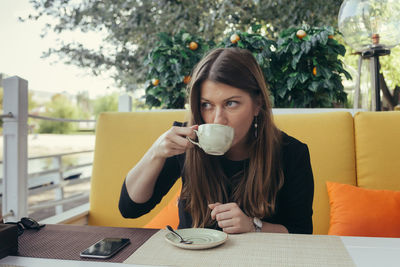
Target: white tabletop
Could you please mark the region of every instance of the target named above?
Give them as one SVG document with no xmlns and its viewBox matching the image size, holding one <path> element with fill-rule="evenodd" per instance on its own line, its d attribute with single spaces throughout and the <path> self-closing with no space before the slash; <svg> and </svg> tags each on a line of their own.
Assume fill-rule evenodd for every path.
<svg viewBox="0 0 400 267">
<path fill-rule="evenodd" d="M 400 267 L 400 238 L 384 238 L 362 237 L 341 237 L 341 239 L 357 267 L 375 267 L 379 266 L 390 267 Z M 97 262 L 63 260 L 22 257 L 8 256 L 0 260 L 0 267 L 3 265 L 13 266 L 48 267 L 46 266 L 69 267 L 92 267 L 103 266 L 107 267 L 128 266 L 133 266 L 137 267 L 146 265 L 129 265 L 121 263 Z"/>
<path fill-rule="evenodd" d="M 4 266 L 11 267 L 55 267 L 53 266 L 62 267 L 123 267 L 147 267 L 150 265 L 123 264 L 125 263 L 100 262 L 88 261 L 65 260 L 55 259 L 50 259 L 38 258 L 26 257 L 8 256 L 0 260 L 0 267 Z M 156 265 L 151 267 L 157 267 Z"/>
<path fill-rule="evenodd" d="M 379 266 L 390 267 L 400 267 L 400 238 L 384 238 L 362 237 L 346 237 L 342 236 L 341 239 L 357 267 L 375 267 Z"/>
</svg>

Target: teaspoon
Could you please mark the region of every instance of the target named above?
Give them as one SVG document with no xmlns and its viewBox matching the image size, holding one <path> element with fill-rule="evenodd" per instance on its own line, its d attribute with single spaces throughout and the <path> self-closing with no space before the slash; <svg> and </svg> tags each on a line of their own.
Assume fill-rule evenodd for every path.
<svg viewBox="0 0 400 267">
<path fill-rule="evenodd" d="M 182 243 L 187 244 L 191 244 L 194 242 L 187 240 L 183 239 L 182 236 L 181 236 L 176 232 L 175 232 L 171 226 L 167 225 L 166 228 L 174 234 L 179 237 L 181 241 L 179 242 Z"/>
</svg>

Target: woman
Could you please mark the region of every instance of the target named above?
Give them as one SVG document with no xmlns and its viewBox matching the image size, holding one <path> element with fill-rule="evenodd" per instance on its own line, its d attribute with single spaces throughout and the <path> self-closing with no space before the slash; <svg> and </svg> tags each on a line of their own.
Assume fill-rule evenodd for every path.
<svg viewBox="0 0 400 267">
<path fill-rule="evenodd" d="M 202 227 L 221 229 L 228 233 L 242 233 L 256 231 L 290 233 L 312 233 L 312 205 L 314 184 L 308 149 L 306 145 L 282 132 L 274 125 L 267 87 L 261 70 L 252 54 L 248 50 L 233 48 L 220 48 L 212 51 L 198 63 L 193 72 L 191 83 L 189 83 L 191 116 L 189 127 L 173 127 L 160 136 L 135 167 L 128 173 L 121 192 L 119 208 L 124 217 L 133 218 L 138 217 L 150 211 L 170 189 L 178 178 L 182 176 L 183 185 L 178 205 L 179 209 L 179 228 Z M 206 123 L 216 123 L 234 127 L 235 136 L 230 149 L 224 156 L 211 156 L 189 142 L 187 138 L 195 139 L 197 126 Z"/>
</svg>

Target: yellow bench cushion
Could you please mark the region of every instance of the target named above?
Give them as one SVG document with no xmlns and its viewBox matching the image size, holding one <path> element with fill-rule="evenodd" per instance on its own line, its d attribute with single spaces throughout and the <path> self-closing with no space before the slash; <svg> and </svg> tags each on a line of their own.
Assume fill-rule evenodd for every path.
<svg viewBox="0 0 400 267">
<path fill-rule="evenodd" d="M 97 123 L 96 142 L 90 199 L 89 224 L 94 225 L 125 227 L 139 227 L 162 228 L 167 224 L 174 226 L 178 224 L 177 198 L 180 192 L 181 184 L 180 179 L 171 190 L 155 208 L 149 213 L 136 219 L 126 219 L 121 216 L 118 209 L 119 194 L 126 174 L 140 159 L 155 140 L 172 125 L 173 121 L 187 121 L 186 111 L 172 111 L 121 113 L 104 113 L 100 115 Z M 349 112 L 332 112 L 331 113 L 275 115 L 275 121 L 280 128 L 308 145 L 314 174 L 315 187 L 314 206 L 314 234 L 327 234 L 329 226 L 329 203 L 325 185 L 325 181 L 331 181 L 355 185 L 355 159 L 354 152 L 353 119 Z"/>
<path fill-rule="evenodd" d="M 391 112 L 361 112 L 356 114 L 354 119 L 355 127 L 356 160 L 357 162 L 357 185 L 364 188 L 375 189 L 400 190 L 400 112 L 395 111 Z"/>
<path fill-rule="evenodd" d="M 313 207 L 314 213 L 313 218 L 314 234 L 327 234 L 329 227 L 329 200 L 326 188 L 326 181 L 331 181 L 348 184 L 355 185 L 356 181 L 355 158 L 354 153 L 353 118 L 351 114 L 347 112 L 328 112 L 324 113 L 302 114 L 289 114 L 275 115 L 274 118 L 277 126 L 288 134 L 307 144 L 310 152 L 311 161 L 314 177 L 315 190 Z"/>
<path fill-rule="evenodd" d="M 181 185 L 180 179 L 171 190 L 155 208 L 149 213 L 136 219 L 126 219 L 121 216 L 118 207 L 119 196 L 123 182 L 127 173 L 140 159 L 159 136 L 171 127 L 174 120 L 179 121 L 186 121 L 186 111 L 180 110 L 178 111 L 159 111 L 120 113 L 104 113 L 99 116 L 96 128 L 96 138 L 93 168 L 91 182 L 90 205 L 88 223 L 92 225 L 122 227 L 138 227 L 151 226 L 155 228 L 163 228 L 168 223 L 174 226 L 177 225 L 178 211 L 176 204 L 177 195 L 180 191 Z M 153 220 L 167 206 L 171 214 L 170 218 L 162 216 L 166 221 L 159 220 L 157 225 Z M 149 224 L 152 220 L 153 224 Z"/>
</svg>

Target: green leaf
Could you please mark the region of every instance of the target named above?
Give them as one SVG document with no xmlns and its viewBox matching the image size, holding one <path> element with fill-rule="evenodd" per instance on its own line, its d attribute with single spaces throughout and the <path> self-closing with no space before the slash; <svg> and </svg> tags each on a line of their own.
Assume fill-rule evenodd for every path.
<svg viewBox="0 0 400 267">
<path fill-rule="evenodd" d="M 280 86 L 279 88 L 278 86 L 277 93 L 280 98 L 284 98 L 286 94 L 287 90 L 287 88 L 283 86 Z"/>
<path fill-rule="evenodd" d="M 319 65 L 317 69 L 317 72 L 320 72 L 324 78 L 325 77 L 326 79 L 330 79 L 332 75 L 332 72 L 328 69 L 320 65 Z"/>
<path fill-rule="evenodd" d="M 331 26 L 327 26 L 326 29 L 328 35 L 334 35 L 335 33 L 335 31 L 333 27 Z"/>
<path fill-rule="evenodd" d="M 149 65 L 151 63 L 151 59 L 150 58 L 146 58 L 143 63 L 145 66 Z"/>
<path fill-rule="evenodd" d="M 286 40 L 282 38 L 280 38 L 279 40 L 278 38 L 277 44 L 279 47 L 283 47 L 286 42 Z"/>
<path fill-rule="evenodd" d="M 181 56 L 186 60 L 190 59 L 189 58 L 189 57 L 185 52 L 184 50 L 181 50 L 179 51 Z"/>
<path fill-rule="evenodd" d="M 308 78 L 308 75 L 305 73 L 300 73 L 299 77 L 299 81 L 302 83 L 306 82 Z"/>
<path fill-rule="evenodd" d="M 237 43 L 237 46 L 240 48 L 246 48 L 244 42 L 241 40 L 240 39 Z"/>
<path fill-rule="evenodd" d="M 333 82 L 329 81 L 331 80 L 326 79 L 325 81 L 324 79 L 324 87 L 329 90 L 332 91 L 333 91 L 334 87 L 335 87 Z"/>
<path fill-rule="evenodd" d="M 304 49 L 304 53 L 307 54 L 308 54 L 311 49 L 312 45 L 310 41 L 308 41 L 304 43 L 305 48 Z"/>
<path fill-rule="evenodd" d="M 298 54 L 294 56 L 292 60 L 291 65 L 294 70 L 296 69 L 297 64 L 299 61 L 303 53 L 301 52 L 298 53 Z"/>
<path fill-rule="evenodd" d="M 346 48 L 342 45 L 340 45 L 337 47 L 337 51 L 338 50 L 340 55 L 343 56 L 344 56 L 346 52 Z"/>
<path fill-rule="evenodd" d="M 161 42 L 165 43 L 166 44 L 171 44 L 172 42 L 172 41 L 169 34 L 165 33 L 166 32 L 162 32 L 158 34 L 159 37 Z"/>
<path fill-rule="evenodd" d="M 186 42 L 191 40 L 191 35 L 188 33 L 183 33 L 182 36 L 182 41 L 185 42 Z"/>
<path fill-rule="evenodd" d="M 282 51 L 285 53 L 287 53 L 290 48 L 292 45 L 292 43 L 287 44 L 285 47 L 284 46 Z"/>
<path fill-rule="evenodd" d="M 297 76 L 293 77 L 290 77 L 287 82 L 287 87 L 290 92 L 292 88 L 293 89 L 297 82 Z"/>
<path fill-rule="evenodd" d="M 253 32 L 257 32 L 261 29 L 262 25 L 260 24 L 255 24 L 251 25 L 251 27 Z"/>
<path fill-rule="evenodd" d="M 345 76 L 347 80 L 352 80 L 352 77 L 350 73 L 343 69 L 342 72 Z"/>
<path fill-rule="evenodd" d="M 178 60 L 175 58 L 171 58 L 167 61 L 171 64 L 178 64 Z"/>
<path fill-rule="evenodd" d="M 308 41 L 306 42 L 310 41 L 310 35 L 306 35 L 302 40 L 303 41 Z"/>
<path fill-rule="evenodd" d="M 315 81 L 313 81 L 309 87 L 309 90 L 313 92 L 317 92 L 319 84 L 319 82 Z"/>
<path fill-rule="evenodd" d="M 259 65 L 263 65 L 264 61 L 264 59 L 265 59 L 261 53 L 260 54 L 256 54 L 255 57 Z"/>
<path fill-rule="evenodd" d="M 155 67 L 156 71 L 159 73 L 161 73 L 165 71 L 165 65 L 161 64 L 157 64 Z"/>
<path fill-rule="evenodd" d="M 291 54 L 294 55 L 300 51 L 300 45 L 295 43 L 292 45 L 292 47 Z"/>
<path fill-rule="evenodd" d="M 327 44 L 328 38 L 328 33 L 324 31 L 325 32 L 322 32 L 319 34 L 320 38 L 320 43 L 325 46 Z"/>
</svg>

